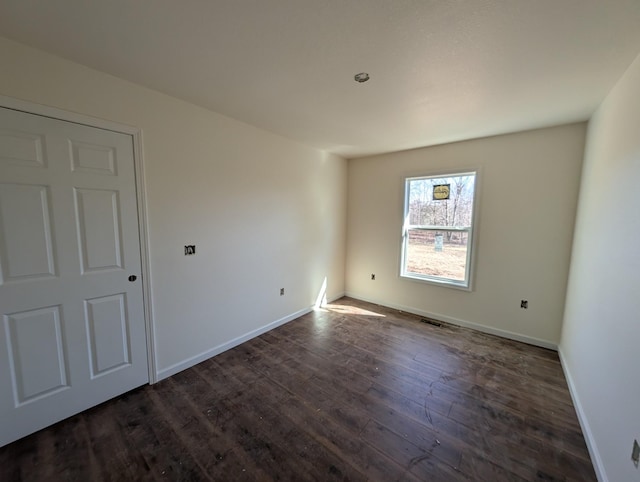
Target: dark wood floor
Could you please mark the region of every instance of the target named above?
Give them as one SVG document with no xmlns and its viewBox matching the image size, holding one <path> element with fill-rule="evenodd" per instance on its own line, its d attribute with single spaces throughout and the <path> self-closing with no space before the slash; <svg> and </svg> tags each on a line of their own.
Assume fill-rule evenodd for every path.
<svg viewBox="0 0 640 482">
<path fill-rule="evenodd" d="M 344 297 L 323 311 L 311 313 L 155 385 L 146 386 L 0 449 L 0 480 L 145 480 L 152 479 L 233 481 L 240 480 L 347 480 L 402 481 L 596 480 L 556 353 L 449 325 L 437 327 L 421 323 L 417 317 Z"/>
</svg>

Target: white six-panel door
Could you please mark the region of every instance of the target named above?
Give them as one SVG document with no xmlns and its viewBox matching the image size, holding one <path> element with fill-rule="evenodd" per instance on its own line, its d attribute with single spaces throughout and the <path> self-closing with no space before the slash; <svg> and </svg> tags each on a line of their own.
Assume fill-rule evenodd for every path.
<svg viewBox="0 0 640 482">
<path fill-rule="evenodd" d="M 7 109 L 0 109 L 0 446 L 148 382 L 147 350 L 142 294 L 140 252 L 132 136 Z"/>
</svg>

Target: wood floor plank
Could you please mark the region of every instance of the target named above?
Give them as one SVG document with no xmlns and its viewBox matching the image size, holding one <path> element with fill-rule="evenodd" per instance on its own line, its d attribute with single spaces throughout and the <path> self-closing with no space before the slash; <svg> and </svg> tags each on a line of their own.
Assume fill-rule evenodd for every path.
<svg viewBox="0 0 640 482">
<path fill-rule="evenodd" d="M 439 327 L 421 322 L 417 316 L 346 297 L 320 310 L 316 310 L 152 386 L 142 387 L 0 449 L 0 481 L 70 480 L 212 480 L 381 481 L 532 480 L 592 481 L 596 479 L 557 353 L 444 323 Z"/>
<path fill-rule="evenodd" d="M 264 381 L 256 381 L 260 392 L 283 407 L 281 414 L 291 420 L 314 438 L 328 451 L 333 453 L 335 458 L 339 460 L 347 456 L 347 460 L 357 460 L 361 462 L 355 465 L 373 480 L 394 480 L 394 476 L 401 472 L 400 468 L 395 466 L 394 462 L 378 455 L 369 459 L 364 445 L 358 438 L 357 433 L 351 433 L 342 425 L 336 422 L 329 405 L 318 404 L 315 397 L 303 398 L 308 394 L 304 386 L 315 387 L 314 383 L 307 385 L 303 380 L 302 384 L 289 383 L 287 388 L 281 385 L 279 381 L 270 380 L 266 376 Z M 333 467 L 333 471 L 325 471 L 326 481 L 329 475 L 334 472 L 338 474 L 349 473 L 343 466 L 332 463 L 329 468 Z M 347 480 L 358 480 L 357 475 L 350 475 Z M 315 390 L 314 394 L 318 395 L 319 391 Z M 220 366 L 223 370 L 228 367 Z"/>
<path fill-rule="evenodd" d="M 98 462 L 103 464 L 99 479 L 108 480 L 131 480 L 136 479 L 141 480 L 160 475 L 154 472 L 137 446 L 133 445 L 130 437 L 124 434 L 116 416 L 115 403 L 105 403 L 89 414 L 85 414 L 85 419 L 89 427 L 92 439 L 91 443 L 97 449 L 108 449 L 111 456 L 97 455 Z"/>
</svg>

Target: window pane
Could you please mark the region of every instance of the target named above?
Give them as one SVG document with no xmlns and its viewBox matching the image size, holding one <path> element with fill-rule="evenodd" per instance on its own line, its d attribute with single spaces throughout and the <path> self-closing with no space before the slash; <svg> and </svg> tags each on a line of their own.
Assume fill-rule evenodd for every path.
<svg viewBox="0 0 640 482">
<path fill-rule="evenodd" d="M 413 275 L 432 276 L 460 282 L 465 282 L 468 242 L 468 232 L 453 232 L 409 229 L 408 234 L 408 240 L 405 253 L 405 274 Z"/>
<path fill-rule="evenodd" d="M 473 173 L 464 175 L 434 178 L 410 179 L 407 184 L 408 195 L 409 225 L 448 226 L 471 226 L 472 217 L 475 177 Z"/>
</svg>

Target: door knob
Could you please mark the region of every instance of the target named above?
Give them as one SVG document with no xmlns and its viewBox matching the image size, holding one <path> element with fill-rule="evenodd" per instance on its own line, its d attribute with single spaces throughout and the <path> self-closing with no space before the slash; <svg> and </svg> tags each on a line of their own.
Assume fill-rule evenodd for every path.
<svg viewBox="0 0 640 482">
<path fill-rule="evenodd" d="M 128 277 L 128 281 L 132 282 L 136 281 L 137 277 L 136 275 L 131 275 Z"/>
</svg>

